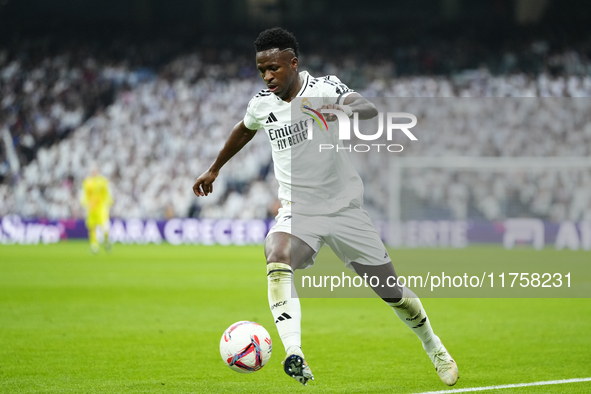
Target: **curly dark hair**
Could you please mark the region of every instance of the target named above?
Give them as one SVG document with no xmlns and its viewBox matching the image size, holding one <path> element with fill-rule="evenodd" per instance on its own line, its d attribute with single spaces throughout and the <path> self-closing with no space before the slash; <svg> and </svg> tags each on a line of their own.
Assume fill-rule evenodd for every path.
<svg viewBox="0 0 591 394">
<path fill-rule="evenodd" d="M 299 57 L 299 45 L 295 37 L 291 32 L 279 27 L 274 27 L 261 32 L 254 42 L 254 47 L 257 52 L 275 48 L 282 50 L 289 48 L 293 49 L 296 57 Z"/>
</svg>

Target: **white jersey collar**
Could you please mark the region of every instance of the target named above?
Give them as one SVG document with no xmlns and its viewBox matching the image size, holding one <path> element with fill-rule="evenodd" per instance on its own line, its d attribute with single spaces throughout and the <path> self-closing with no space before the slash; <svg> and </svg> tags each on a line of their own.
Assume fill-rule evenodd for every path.
<svg viewBox="0 0 591 394">
<path fill-rule="evenodd" d="M 302 87 L 298 93 L 295 97 L 301 97 L 305 91 L 308 85 L 309 81 L 312 77 L 310 75 L 307 71 L 303 71 L 299 72 L 299 79 L 302 83 Z M 281 102 L 286 103 L 286 102 L 276 95 L 275 96 L 276 100 Z"/>
<path fill-rule="evenodd" d="M 299 78 L 301 82 L 302 80 L 302 86 L 298 94 L 297 93 L 297 97 L 302 96 L 308 85 L 309 81 L 310 77 L 311 78 L 310 74 L 306 71 L 303 71 L 299 73 Z"/>
</svg>

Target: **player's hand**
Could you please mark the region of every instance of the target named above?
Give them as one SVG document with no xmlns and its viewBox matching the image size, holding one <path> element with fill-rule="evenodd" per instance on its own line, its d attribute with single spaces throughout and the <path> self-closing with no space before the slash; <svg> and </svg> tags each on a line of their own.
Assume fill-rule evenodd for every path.
<svg viewBox="0 0 591 394">
<path fill-rule="evenodd" d="M 344 110 L 339 106 L 335 104 L 326 104 L 328 105 L 323 105 L 317 112 L 321 112 L 327 122 L 337 121 L 337 117 L 335 114 L 329 113 L 322 113 L 321 110 L 324 109 L 333 109 L 338 110 L 344 112 Z"/>
<path fill-rule="evenodd" d="M 197 197 L 202 196 L 207 196 L 208 194 L 213 192 L 213 183 L 217 177 L 220 172 L 209 170 L 205 172 L 198 178 L 193 186 L 193 192 Z"/>
</svg>

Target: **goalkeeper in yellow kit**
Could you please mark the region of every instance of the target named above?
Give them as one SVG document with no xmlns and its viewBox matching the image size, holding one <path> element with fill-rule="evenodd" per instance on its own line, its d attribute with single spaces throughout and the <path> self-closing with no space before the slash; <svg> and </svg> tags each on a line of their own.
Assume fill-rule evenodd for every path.
<svg viewBox="0 0 591 394">
<path fill-rule="evenodd" d="M 99 173 L 98 169 L 94 168 L 89 177 L 85 178 L 82 184 L 82 190 L 81 203 L 87 211 L 86 224 L 89 234 L 89 239 L 92 252 L 96 254 L 99 250 L 99 244 L 97 236 L 97 228 L 101 226 L 104 236 L 104 244 L 107 250 L 110 250 L 110 244 L 108 236 L 109 226 L 109 210 L 113 202 L 108 180 Z"/>
</svg>

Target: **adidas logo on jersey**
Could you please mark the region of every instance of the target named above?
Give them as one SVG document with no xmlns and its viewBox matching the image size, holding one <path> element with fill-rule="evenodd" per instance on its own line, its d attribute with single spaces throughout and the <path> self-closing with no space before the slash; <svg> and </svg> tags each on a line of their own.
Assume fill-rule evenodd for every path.
<svg viewBox="0 0 591 394">
<path fill-rule="evenodd" d="M 277 121 L 277 119 L 275 115 L 271 112 L 268 117 L 268 118 L 266 122 L 266 124 L 269 124 Z"/>
</svg>

